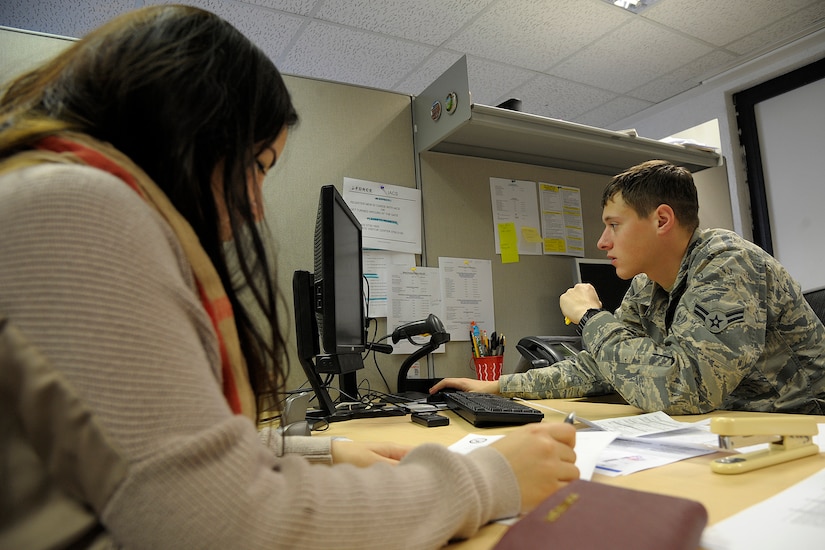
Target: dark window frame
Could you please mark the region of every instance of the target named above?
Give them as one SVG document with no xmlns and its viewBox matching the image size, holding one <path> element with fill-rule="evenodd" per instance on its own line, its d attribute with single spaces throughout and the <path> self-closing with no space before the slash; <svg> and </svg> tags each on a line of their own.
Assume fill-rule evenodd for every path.
<svg viewBox="0 0 825 550">
<path fill-rule="evenodd" d="M 770 254 L 773 254 L 773 246 L 761 152 L 755 110 L 755 106 L 759 103 L 825 78 L 825 57 L 805 66 L 740 92 L 733 94 L 732 98 L 739 132 L 740 145 L 742 146 L 751 206 L 753 237 L 754 242 Z"/>
</svg>

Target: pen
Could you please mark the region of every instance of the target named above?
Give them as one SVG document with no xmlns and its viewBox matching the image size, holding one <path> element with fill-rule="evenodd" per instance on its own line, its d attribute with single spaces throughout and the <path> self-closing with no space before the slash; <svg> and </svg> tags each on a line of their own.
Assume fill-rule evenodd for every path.
<svg viewBox="0 0 825 550">
<path fill-rule="evenodd" d="M 575 412 L 571 412 L 565 417 L 564 422 L 572 425 L 575 421 Z"/>
</svg>

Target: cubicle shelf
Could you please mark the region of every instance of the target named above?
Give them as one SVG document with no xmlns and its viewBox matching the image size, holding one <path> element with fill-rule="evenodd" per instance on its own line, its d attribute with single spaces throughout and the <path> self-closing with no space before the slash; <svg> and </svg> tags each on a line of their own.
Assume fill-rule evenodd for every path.
<svg viewBox="0 0 825 550">
<path fill-rule="evenodd" d="M 614 175 L 632 166 L 650 159 L 664 159 L 684 167 L 693 172 L 720 165 L 720 156 L 716 153 L 629 135 L 622 133 L 504 109 L 477 104 L 472 104 L 470 119 L 427 150 L 432 151 L 539 165 L 600 174 Z"/>
<path fill-rule="evenodd" d="M 462 58 L 414 100 L 415 136 L 417 153 L 430 151 L 531 164 L 608 175 L 614 175 L 636 164 L 653 159 L 667 160 L 694 172 L 723 164 L 721 156 L 717 152 L 674 144 L 628 134 L 501 108 L 472 103 L 466 76 L 466 59 Z M 434 102 L 443 102 L 451 92 L 457 101 L 457 107 L 453 113 L 443 112 L 435 121 L 431 115 Z"/>
</svg>

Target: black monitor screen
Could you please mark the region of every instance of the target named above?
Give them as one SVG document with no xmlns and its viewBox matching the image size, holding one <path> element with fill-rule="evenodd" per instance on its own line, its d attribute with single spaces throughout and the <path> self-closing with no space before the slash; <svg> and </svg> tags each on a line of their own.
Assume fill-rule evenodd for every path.
<svg viewBox="0 0 825 550">
<path fill-rule="evenodd" d="M 360 354 L 366 350 L 365 311 L 362 290 L 362 232 L 361 225 L 334 186 L 328 185 L 321 188 L 315 232 L 314 257 L 314 299 L 321 342 L 325 352 L 338 356 L 338 372 L 349 372 L 363 366 Z"/>
<path fill-rule="evenodd" d="M 613 312 L 620 306 L 623 298 L 631 283 L 632 279 L 626 280 L 619 278 L 614 267 L 609 260 L 598 260 L 577 258 L 575 263 L 574 276 L 576 282 L 592 283 L 597 292 L 604 308 Z"/>
</svg>

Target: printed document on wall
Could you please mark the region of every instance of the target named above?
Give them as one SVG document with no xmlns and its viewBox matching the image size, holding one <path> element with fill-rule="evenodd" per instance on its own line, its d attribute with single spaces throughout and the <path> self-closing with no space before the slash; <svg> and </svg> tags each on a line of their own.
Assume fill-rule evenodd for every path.
<svg viewBox="0 0 825 550">
<path fill-rule="evenodd" d="M 443 320 L 443 314 L 441 296 L 439 268 L 434 268 L 394 264 L 388 267 L 390 278 L 390 288 L 388 299 L 387 332 L 391 333 L 399 326 L 405 324 L 426 319 L 431 313 Z M 411 354 L 420 347 L 403 340 L 393 344 L 393 354 Z M 424 344 L 429 341 L 429 337 L 423 336 L 412 340 Z M 445 346 L 441 346 L 436 352 L 445 352 Z"/>
<path fill-rule="evenodd" d="M 539 190 L 544 254 L 559 255 L 566 255 L 584 257 L 583 227 L 580 189 L 572 187 L 555 185 L 547 183 L 539 183 Z"/>
<path fill-rule="evenodd" d="M 491 260 L 439 257 L 439 265 L 444 316 L 442 320 L 446 330 L 451 334 L 451 341 L 469 341 L 469 327 L 472 320 L 492 334 L 495 328 L 492 275 L 492 264 Z"/>
<path fill-rule="evenodd" d="M 343 198 L 362 226 L 362 246 L 367 249 L 380 249 L 417 254 L 421 254 L 421 190 L 349 178 L 344 178 Z"/>
<path fill-rule="evenodd" d="M 494 227 L 498 228 L 502 224 L 513 223 L 516 229 L 518 242 L 518 253 L 526 255 L 542 255 L 542 246 L 540 232 L 540 222 L 535 182 L 491 177 L 490 182 L 491 202 L 492 206 Z M 501 254 L 501 243 L 499 233 L 495 230 L 495 254 Z"/>
<path fill-rule="evenodd" d="M 415 254 L 376 250 L 364 250 L 362 254 L 363 262 L 363 272 L 365 283 L 365 291 L 367 303 L 368 316 L 373 318 L 386 317 L 388 312 L 389 266 L 395 264 L 400 264 L 408 266 L 415 265 Z"/>
</svg>

